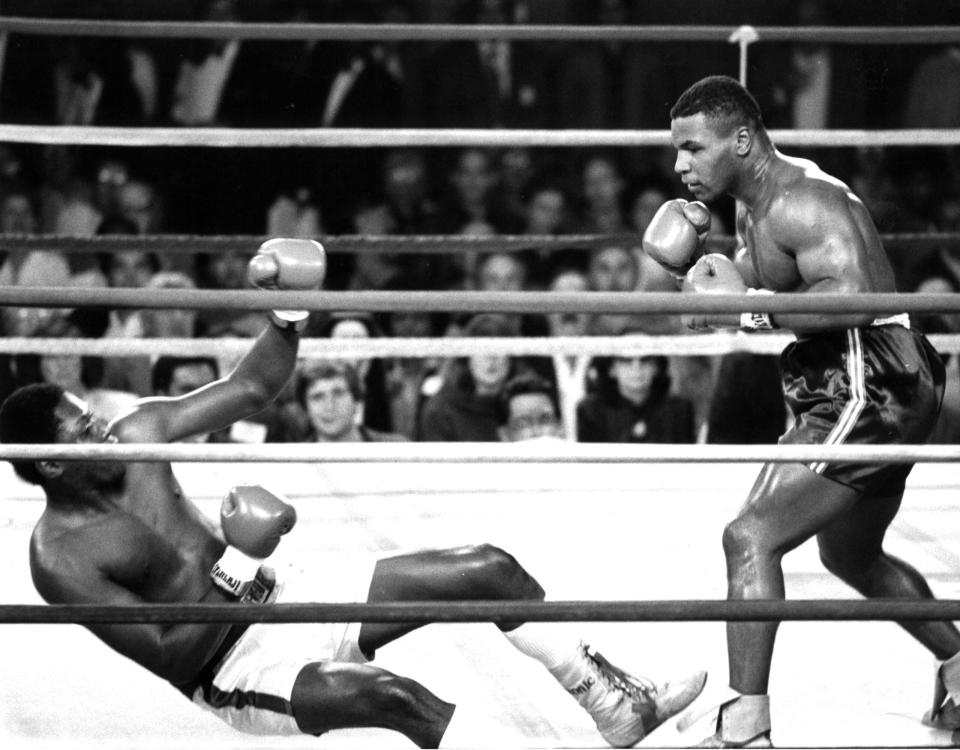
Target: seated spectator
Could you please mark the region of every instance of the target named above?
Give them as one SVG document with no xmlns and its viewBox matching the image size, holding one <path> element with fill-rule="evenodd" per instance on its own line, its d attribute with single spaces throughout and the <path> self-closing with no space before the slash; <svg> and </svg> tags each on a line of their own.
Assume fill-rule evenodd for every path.
<svg viewBox="0 0 960 750">
<path fill-rule="evenodd" d="M 579 233 L 616 234 L 627 232 L 628 227 L 622 204 L 622 198 L 625 188 L 618 160 L 611 154 L 595 153 L 587 159 L 582 169 L 580 187 L 582 209 L 575 231 Z"/>
<path fill-rule="evenodd" d="M 408 439 L 403 435 L 371 429 L 361 422 L 365 394 L 358 372 L 352 365 L 342 361 L 322 361 L 300 369 L 297 384 L 297 401 L 307 416 L 309 425 L 304 441 L 327 442 L 379 442 L 404 441 Z"/>
<path fill-rule="evenodd" d="M 591 291 L 604 292 L 632 292 L 636 290 L 639 280 L 639 271 L 636 257 L 631 248 L 625 245 L 612 245 L 592 250 L 589 255 L 588 276 Z M 620 335 L 629 330 L 642 333 L 657 334 L 674 332 L 677 328 L 678 315 L 657 315 L 621 313 L 604 313 L 591 316 L 589 335 L 606 336 Z"/>
<path fill-rule="evenodd" d="M 427 399 L 423 405 L 416 439 L 423 441 L 493 442 L 500 440 L 499 430 L 501 421 L 499 401 L 505 384 L 517 371 L 519 366 L 515 358 L 503 355 L 489 355 L 485 354 L 455 359 L 444 372 L 442 383 L 438 391 Z M 463 335 L 477 337 L 508 337 L 516 334 L 508 318 L 498 314 L 479 314 L 470 319 L 465 328 Z"/>
<path fill-rule="evenodd" d="M 141 311 L 143 336 L 147 338 L 194 338 L 197 332 L 197 310 L 185 308 L 168 308 L 166 309 L 150 309 Z M 160 271 L 152 276 L 147 286 L 152 289 L 195 289 L 196 285 L 186 274 L 175 271 Z"/>
<path fill-rule="evenodd" d="M 384 432 L 393 432 L 393 426 L 387 382 L 387 373 L 390 363 L 382 358 L 365 357 L 348 361 L 355 368 L 362 382 L 365 396 L 362 402 L 362 424 L 373 430 Z M 364 313 L 335 313 L 319 323 L 316 329 L 316 336 L 327 338 L 369 339 L 382 337 L 383 333 L 373 317 Z"/>
<path fill-rule="evenodd" d="M 576 407 L 585 395 L 587 373 L 591 360 L 587 355 L 557 355 L 553 356 L 553 361 L 564 424 L 572 435 L 576 419 Z M 589 335 L 592 315 L 588 313 L 576 312 L 548 313 L 547 318 L 550 336 L 573 337 Z M 589 281 L 586 272 L 575 266 L 558 269 L 549 284 L 549 290 L 554 292 L 581 293 L 589 290 Z"/>
<path fill-rule="evenodd" d="M 560 410 L 555 391 L 549 382 L 533 373 L 522 373 L 506 382 L 501 397 L 501 439 L 505 441 L 522 441 L 542 439 L 564 439 L 567 434 L 560 417 Z"/>
<path fill-rule="evenodd" d="M 693 405 L 687 400 L 670 394 L 670 378 L 667 358 L 660 356 L 597 358 L 595 389 L 581 401 L 577 408 L 577 440 L 581 442 L 643 443 L 694 443 L 696 439 Z"/>
</svg>

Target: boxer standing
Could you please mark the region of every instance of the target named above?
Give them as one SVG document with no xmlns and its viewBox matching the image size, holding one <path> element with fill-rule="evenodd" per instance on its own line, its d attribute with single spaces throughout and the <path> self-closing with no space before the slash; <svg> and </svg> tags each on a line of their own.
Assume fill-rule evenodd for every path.
<svg viewBox="0 0 960 750">
<path fill-rule="evenodd" d="M 817 293 L 850 294 L 895 291 L 894 276 L 874 224 L 865 206 L 845 184 L 820 170 L 812 161 L 784 156 L 772 145 L 754 98 L 734 79 L 715 75 L 699 81 L 682 94 L 671 111 L 671 140 L 677 152 L 675 169 L 696 200 L 709 202 L 726 193 L 738 201 L 737 231 L 740 242 L 733 261 L 720 254 L 699 255 L 710 224 L 706 205 L 677 200 L 664 204 L 644 234 L 644 250 L 681 280 L 683 291 L 696 294 Z M 781 355 L 782 385 L 795 421 L 779 442 L 823 445 L 925 443 L 936 421 L 944 388 L 944 368 L 938 354 L 903 314 L 882 318 L 860 313 L 749 314 L 684 315 L 689 328 L 787 329 L 798 337 Z M 910 466 L 818 462 L 809 464 L 771 463 L 764 466 L 737 517 L 724 528 L 729 599 L 784 599 L 781 558 L 815 534 L 824 566 L 865 596 L 883 598 L 933 598 L 929 585 L 916 569 L 882 550 L 884 535 L 900 504 Z M 721 706 L 715 735 L 704 744 L 715 747 L 769 746 L 770 727 L 768 682 L 777 622 L 731 622 L 726 625 L 731 691 Z M 938 726 L 960 727 L 960 634 L 950 622 L 903 622 L 903 626 L 944 663 L 937 673 L 935 705 L 925 720 Z"/>
</svg>

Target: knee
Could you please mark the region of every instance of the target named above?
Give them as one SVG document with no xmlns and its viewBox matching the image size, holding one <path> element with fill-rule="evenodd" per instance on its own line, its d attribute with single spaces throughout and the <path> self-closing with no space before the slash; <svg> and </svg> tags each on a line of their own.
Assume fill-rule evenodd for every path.
<svg viewBox="0 0 960 750">
<path fill-rule="evenodd" d="M 544 597 L 544 591 L 512 555 L 501 548 L 491 544 L 481 544 L 470 547 L 470 560 L 469 565 L 471 581 L 475 589 L 488 598 L 521 599 L 539 599 Z"/>
<path fill-rule="evenodd" d="M 722 535 L 722 544 L 728 567 L 732 569 L 749 565 L 752 561 L 772 555 L 773 551 L 766 546 L 763 530 L 748 517 L 739 517 L 726 525 Z"/>
<path fill-rule="evenodd" d="M 331 730 L 354 726 L 369 726 L 372 719 L 374 725 L 392 727 L 395 718 L 411 715 L 419 702 L 410 680 L 382 670 L 376 670 L 365 665 L 344 665 L 333 663 L 315 663 L 304 668 L 296 680 L 292 700 L 298 725 L 305 732 L 316 734 Z"/>
</svg>

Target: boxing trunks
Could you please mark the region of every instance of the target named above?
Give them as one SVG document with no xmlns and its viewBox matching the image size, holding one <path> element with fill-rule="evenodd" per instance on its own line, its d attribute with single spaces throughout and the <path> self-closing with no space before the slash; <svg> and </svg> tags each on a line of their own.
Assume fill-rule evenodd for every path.
<svg viewBox="0 0 960 750">
<path fill-rule="evenodd" d="M 876 320 L 870 327 L 824 332 L 799 337 L 785 349 L 780 358 L 780 369 L 785 399 L 794 416 L 793 426 L 780 438 L 780 444 L 921 444 L 926 442 L 936 423 L 944 390 L 945 370 L 940 356 L 921 333 L 910 329 L 907 315 Z M 913 464 L 860 464 L 837 462 L 818 462 L 807 465 L 815 472 L 860 491 L 895 489 L 905 481 Z"/>
<path fill-rule="evenodd" d="M 293 714 L 291 699 L 294 684 L 301 670 L 308 664 L 329 661 L 364 663 L 368 660 L 357 645 L 360 623 L 300 623 L 258 624 L 231 627 L 225 644 L 203 669 L 194 682 L 179 687 L 193 702 L 210 711 L 239 731 L 260 735 L 301 733 Z M 349 563 L 338 556 L 325 565 L 307 568 L 291 565 L 276 569 L 276 583 L 264 607 L 274 602 L 363 602 L 367 599 L 376 561 L 365 557 Z"/>
</svg>

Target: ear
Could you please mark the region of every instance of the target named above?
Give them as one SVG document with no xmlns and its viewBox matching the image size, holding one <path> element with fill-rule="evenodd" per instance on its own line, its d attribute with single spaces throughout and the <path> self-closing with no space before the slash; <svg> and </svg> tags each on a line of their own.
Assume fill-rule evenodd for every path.
<svg viewBox="0 0 960 750">
<path fill-rule="evenodd" d="M 42 460 L 34 462 L 39 473 L 46 479 L 51 479 L 59 477 L 63 473 L 64 467 L 62 462 L 47 460 Z"/>
<path fill-rule="evenodd" d="M 738 156 L 747 156 L 751 151 L 754 138 L 753 132 L 745 126 L 740 126 L 736 132 L 736 152 Z"/>
</svg>

